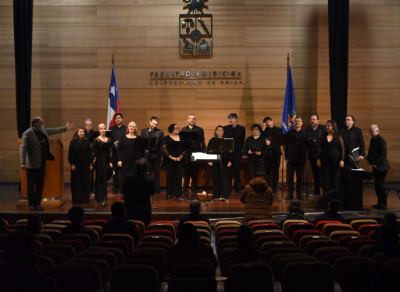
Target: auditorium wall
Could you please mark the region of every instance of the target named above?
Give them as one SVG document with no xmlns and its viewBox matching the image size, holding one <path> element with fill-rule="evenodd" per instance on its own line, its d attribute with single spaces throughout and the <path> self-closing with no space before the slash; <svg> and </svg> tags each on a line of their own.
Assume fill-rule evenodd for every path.
<svg viewBox="0 0 400 292">
<path fill-rule="evenodd" d="M 33 24 L 32 116 L 43 116 L 47 127 L 63 126 L 68 121 L 82 127 L 86 118 L 93 118 L 95 129 L 100 122 L 106 122 L 108 95 L 111 73 L 111 55 L 115 54 L 115 68 L 120 104 L 125 124 L 134 119 L 140 128 L 145 128 L 151 115 L 160 117 L 160 128 L 165 131 L 170 123 L 177 123 L 183 128 L 189 113 L 196 113 L 198 125 L 205 129 L 206 139 L 210 138 L 216 125 L 228 123 L 227 115 L 233 111 L 239 114 L 239 124 L 245 125 L 249 136 L 252 123 L 261 123 L 264 116 L 271 116 L 278 127 L 281 121 L 286 82 L 286 56 L 290 53 L 296 99 L 297 113 L 304 117 L 304 128 L 308 126 L 310 113 L 318 112 L 322 124 L 330 118 L 328 30 L 327 0 L 211 0 L 206 3 L 210 8 L 204 12 L 214 14 L 213 57 L 191 58 L 179 56 L 178 18 L 186 2 L 174 0 L 35 0 Z M 398 120 L 400 104 L 400 3 L 393 0 L 351 0 L 350 14 L 349 83 L 348 113 L 356 116 L 356 125 L 362 128 L 367 147 L 369 143 L 368 126 L 376 122 L 388 144 L 388 155 L 391 167 L 387 180 L 398 181 L 400 177 L 400 132 Z M 12 0 L 0 0 L 0 182 L 19 182 L 19 156 L 16 120 L 13 19 Z M 242 71 L 242 84 L 168 84 L 150 84 L 150 71 L 198 71 Z M 52 137 L 61 138 L 64 145 L 65 182 L 69 182 L 70 176 L 67 154 L 72 131 Z"/>
</svg>

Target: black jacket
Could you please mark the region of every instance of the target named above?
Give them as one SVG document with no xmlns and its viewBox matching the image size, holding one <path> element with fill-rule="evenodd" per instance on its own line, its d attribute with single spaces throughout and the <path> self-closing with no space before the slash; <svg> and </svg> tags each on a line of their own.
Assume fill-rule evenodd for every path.
<svg viewBox="0 0 400 292">
<path fill-rule="evenodd" d="M 246 131 L 244 126 L 238 125 L 234 128 L 230 125 L 226 125 L 225 127 L 224 125 L 224 136 L 227 138 L 233 138 L 234 140 L 234 145 L 233 158 L 241 158 L 242 156 L 242 150 L 244 145 L 245 139 L 245 135 Z"/>
<path fill-rule="evenodd" d="M 306 159 L 306 155 L 305 151 L 300 148 L 301 147 L 296 144 L 284 148 L 286 149 L 285 150 L 285 159 L 289 159 L 289 162 L 293 164 L 302 164 L 304 163 Z M 307 133 L 303 130 L 302 129 L 298 132 L 294 129 L 287 133 L 291 135 L 295 136 L 295 138 L 301 138 L 306 139 L 308 138 Z"/>
<path fill-rule="evenodd" d="M 267 152 L 266 142 L 265 140 L 262 136 L 258 136 L 260 137 L 256 139 L 252 136 L 248 136 L 246 140 L 245 145 L 243 148 L 243 154 L 247 156 L 247 160 L 250 161 L 261 161 L 266 158 L 265 157 Z M 251 154 L 248 154 L 248 151 L 252 148 L 250 147 L 254 147 L 260 150 L 261 154 L 260 156 L 256 155 L 255 153 Z"/>
<path fill-rule="evenodd" d="M 345 153 L 346 155 L 351 154 L 352 150 L 358 147 L 360 148 L 359 153 L 360 156 L 365 156 L 365 145 L 361 129 L 353 126 L 350 130 L 348 130 L 345 128 L 340 129 L 339 131 L 344 141 L 345 149 Z M 350 134 L 350 141 L 348 141 L 348 135 L 345 133 Z M 351 133 L 346 132 L 351 131 Z"/>
<path fill-rule="evenodd" d="M 136 207 L 140 207 L 138 206 L 145 207 L 151 209 L 150 196 L 155 194 L 154 178 L 146 174 L 141 174 L 137 173 L 130 173 L 125 176 L 124 184 L 121 191 L 126 194 L 125 205 L 127 210 Z"/>
<path fill-rule="evenodd" d="M 189 129 L 191 128 L 188 126 L 182 128 L 181 131 L 182 132 L 198 132 L 198 139 L 197 141 L 193 141 L 192 146 L 194 150 L 192 151 L 195 152 L 206 152 L 206 148 L 205 141 L 204 132 L 203 128 L 200 127 L 196 125 L 194 125 L 193 129 Z"/>
<path fill-rule="evenodd" d="M 115 142 L 119 141 L 125 134 L 126 136 L 127 130 L 127 126 L 123 125 L 122 126 L 118 128 L 118 126 L 116 125 L 108 129 L 111 131 L 112 131 L 111 136 L 112 141 Z"/>
<path fill-rule="evenodd" d="M 376 165 L 378 170 L 381 171 L 386 171 L 390 169 L 390 167 L 387 158 L 387 146 L 386 142 L 384 138 L 378 134 L 375 138 L 371 138 L 368 152 L 368 156 L 366 158 L 372 165 Z"/>
<path fill-rule="evenodd" d="M 155 138 L 157 139 L 156 143 L 152 149 L 151 150 L 150 159 L 156 159 L 160 160 L 161 158 L 162 145 L 162 141 L 164 137 L 164 132 L 161 130 L 156 128 L 154 131 L 150 132 L 150 138 Z M 147 129 L 142 129 L 141 135 L 139 135 L 143 138 L 149 138 L 149 128 L 145 128 Z"/>
<path fill-rule="evenodd" d="M 282 132 L 281 128 L 275 126 L 272 128 L 266 128 L 263 132 L 262 130 L 262 135 L 264 138 L 272 143 L 272 141 L 271 134 L 273 133 L 282 134 Z M 268 151 L 275 156 L 281 156 L 282 154 L 281 147 L 279 146 L 274 146 L 270 145 L 266 147 Z"/>
</svg>

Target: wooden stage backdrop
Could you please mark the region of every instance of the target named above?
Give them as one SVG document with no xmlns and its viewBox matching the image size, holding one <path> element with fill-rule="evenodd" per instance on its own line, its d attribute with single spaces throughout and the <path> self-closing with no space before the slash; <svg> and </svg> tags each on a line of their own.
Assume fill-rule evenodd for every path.
<svg viewBox="0 0 400 292">
<path fill-rule="evenodd" d="M 214 56 L 205 58 L 179 58 L 178 19 L 185 2 L 178 0 L 34 0 L 32 92 L 32 117 L 43 116 L 47 127 L 63 126 L 67 121 L 82 126 L 86 118 L 92 118 L 95 125 L 106 122 L 109 84 L 111 75 L 111 55 L 115 53 L 115 67 L 121 110 L 126 124 L 133 119 L 140 128 L 145 128 L 151 115 L 160 117 L 160 128 L 164 130 L 173 122 L 183 127 L 189 113 L 196 113 L 197 123 L 205 129 L 206 139 L 210 138 L 216 125 L 228 123 L 227 115 L 232 112 L 238 112 L 239 123 L 245 125 L 249 136 L 251 124 L 260 123 L 265 116 L 271 116 L 279 127 L 281 120 L 286 81 L 286 55 L 290 52 L 298 115 L 304 116 L 306 128 L 311 113 L 318 113 L 322 123 L 330 118 L 328 27 L 327 0 L 209 0 L 207 4 L 214 20 Z M 349 95 L 348 112 L 356 117 L 356 125 L 362 128 L 367 147 L 369 143 L 368 126 L 374 122 L 380 126 L 382 135 L 388 142 L 388 153 L 391 169 L 387 180 L 398 181 L 400 176 L 400 130 L 398 124 L 400 104 L 400 2 L 391 0 L 351 0 L 350 17 Z M 0 179 L 3 183 L 19 181 L 19 155 L 15 108 L 15 82 L 13 37 L 13 9 L 11 0 L 0 0 Z M 200 84 L 156 85 L 149 82 L 150 72 L 188 70 L 192 72 L 233 70 L 243 72 L 243 84 L 216 85 Z M 53 137 L 61 138 L 64 145 L 64 173 L 66 183 L 71 179 L 67 160 L 68 147 L 73 131 Z"/>
</svg>

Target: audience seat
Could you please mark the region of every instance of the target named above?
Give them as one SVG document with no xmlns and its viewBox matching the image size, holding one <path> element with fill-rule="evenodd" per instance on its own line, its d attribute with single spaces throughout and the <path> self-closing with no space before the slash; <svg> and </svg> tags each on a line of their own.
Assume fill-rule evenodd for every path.
<svg viewBox="0 0 400 292">
<path fill-rule="evenodd" d="M 371 284 L 369 288 L 369 292 L 381 292 L 383 291 L 388 292 L 397 292 L 399 291 L 400 283 L 400 269 L 396 268 L 390 266 L 383 269 L 378 272 L 373 278 Z"/>
<path fill-rule="evenodd" d="M 140 231 L 142 237 L 145 231 L 146 231 L 146 227 L 144 223 L 142 221 L 136 220 L 128 220 L 132 222 L 133 222 L 138 226 L 140 230 Z"/>
<path fill-rule="evenodd" d="M 328 240 L 330 239 L 326 236 L 320 235 L 303 235 L 300 240 L 299 246 L 304 252 L 306 246 L 309 241 L 318 240 Z"/>
<path fill-rule="evenodd" d="M 42 271 L 43 275 L 52 277 L 55 281 L 57 285 L 61 292 L 72 292 L 70 291 L 79 292 L 85 292 L 92 291 L 92 289 L 89 275 L 85 270 L 81 269 L 66 267 L 64 268 L 56 266 L 55 268 Z"/>
<path fill-rule="evenodd" d="M 343 257 L 359 257 L 359 255 L 347 252 L 345 253 L 333 253 L 327 254 L 323 257 L 322 261 L 328 262 L 333 267 L 336 260 Z"/>
<path fill-rule="evenodd" d="M 223 220 L 216 222 L 214 226 L 214 230 L 216 230 L 219 226 L 224 225 L 235 225 L 240 226 L 241 224 L 240 222 L 231 220 Z"/>
<path fill-rule="evenodd" d="M 274 241 L 290 241 L 288 237 L 284 235 L 274 235 L 270 236 L 267 236 L 259 237 L 256 242 L 255 245 L 256 249 L 259 250 L 260 250 L 262 245 L 267 242 Z"/>
<path fill-rule="evenodd" d="M 99 240 L 102 235 L 103 231 L 102 233 L 102 227 L 97 225 L 87 225 L 84 227 L 89 228 L 93 229 L 96 232 L 98 236 L 97 235 L 97 240 Z"/>
<path fill-rule="evenodd" d="M 149 235 L 158 235 L 167 236 L 171 238 L 173 242 L 175 242 L 175 238 L 171 231 L 166 229 L 157 229 L 149 230 L 149 229 L 145 231 L 142 237 Z"/>
<path fill-rule="evenodd" d="M 359 227 L 358 232 L 362 235 L 368 236 L 368 235 L 371 231 L 375 231 L 376 229 L 382 225 L 383 224 L 364 224 Z"/>
<path fill-rule="evenodd" d="M 337 231 L 344 231 L 346 230 L 351 231 L 353 230 L 351 226 L 348 224 L 340 224 L 330 223 L 325 225 L 323 229 L 323 235 L 330 237 L 328 236 L 330 236 L 332 232 Z"/>
<path fill-rule="evenodd" d="M 357 235 L 361 235 L 356 231 L 349 230 L 345 230 L 343 231 L 335 231 L 331 233 L 329 237 L 330 239 L 338 242 L 343 236 Z"/>
<path fill-rule="evenodd" d="M 107 251 L 93 250 L 91 251 L 89 250 L 76 254 L 76 258 L 95 259 L 99 259 L 103 260 L 107 262 L 109 266 L 111 272 L 117 265 L 117 259 L 115 255 L 111 252 Z"/>
<path fill-rule="evenodd" d="M 47 256 L 41 255 L 37 255 L 36 258 L 35 264 L 42 270 L 52 268 L 54 268 L 56 264 L 52 258 Z"/>
<path fill-rule="evenodd" d="M 350 242 L 357 240 L 366 240 L 370 239 L 369 237 L 361 235 L 350 235 L 348 236 L 342 236 L 338 241 L 339 246 L 347 247 Z"/>
<path fill-rule="evenodd" d="M 211 239 L 209 237 L 201 236 L 200 237 L 200 241 L 211 246 Z"/>
<path fill-rule="evenodd" d="M 321 291 L 326 292 L 334 292 L 334 273 L 332 267 L 328 263 L 324 262 L 314 262 L 306 261 L 302 262 L 300 261 L 298 262 L 292 262 L 287 264 L 284 271 L 283 275 L 282 288 L 282 292 L 287 292 L 310 291 L 317 292 Z M 299 289 L 301 286 L 301 290 Z"/>
<path fill-rule="evenodd" d="M 102 219 L 98 219 L 96 220 L 89 220 L 85 221 L 83 225 L 86 226 L 91 225 L 95 225 L 99 226 L 103 228 L 106 223 L 107 225 L 107 220 Z"/>
<path fill-rule="evenodd" d="M 303 222 L 300 222 L 296 223 L 289 223 L 286 227 L 286 233 L 285 235 L 289 237 L 292 241 L 293 239 L 293 235 L 296 231 L 303 230 L 311 231 L 315 231 L 315 226 L 311 223 Z"/>
<path fill-rule="evenodd" d="M 171 224 L 173 225 L 175 230 L 175 234 L 179 233 L 178 232 L 178 228 L 177 225 L 174 221 L 158 220 L 160 221 L 156 221 L 152 222 L 153 224 L 158 223 L 156 224 L 161 223 L 166 223 Z M 208 225 L 206 222 L 202 221 L 195 221 L 196 223 L 203 222 Z"/>
<path fill-rule="evenodd" d="M 42 256 L 48 257 L 52 259 L 56 265 L 61 263 L 65 263 L 67 260 L 66 256 L 62 252 L 58 251 L 54 251 L 48 250 L 50 251 L 42 250 L 38 252 L 37 255 Z"/>
<path fill-rule="evenodd" d="M 259 230 L 254 232 L 254 242 L 257 242 L 258 238 L 266 236 L 268 236 L 283 235 L 283 232 L 279 230 Z"/>
<path fill-rule="evenodd" d="M 361 257 L 367 257 L 367 255 L 369 251 L 369 250 L 372 245 L 364 245 L 366 246 L 362 246 L 359 250 L 358 255 Z"/>
<path fill-rule="evenodd" d="M 202 237 L 208 237 L 206 238 L 211 239 L 211 235 L 210 231 L 203 229 L 197 229 L 198 233 L 199 236 Z"/>
<path fill-rule="evenodd" d="M 62 231 L 61 230 L 66 227 L 66 225 L 54 224 L 44 224 L 42 227 L 42 229 L 50 229 Z"/>
<path fill-rule="evenodd" d="M 103 284 L 102 275 L 100 270 L 96 265 L 85 263 L 75 263 L 69 262 L 63 264 L 57 265 L 56 269 L 71 269 L 84 270 L 88 275 L 90 280 L 91 292 L 95 292 L 98 290 L 103 288 Z"/>
<path fill-rule="evenodd" d="M 106 283 L 110 281 L 110 268 L 109 263 L 102 259 L 88 258 L 74 258 L 68 260 L 67 263 L 90 264 L 95 266 L 100 270 L 102 283 L 103 287 L 104 287 Z"/>
<path fill-rule="evenodd" d="M 172 223 L 168 222 L 163 223 L 159 221 L 157 221 L 158 223 L 152 222 L 154 223 L 149 224 L 146 231 L 144 232 L 144 236 L 149 235 L 155 235 L 150 233 L 152 232 L 150 231 L 156 231 L 160 233 L 160 234 L 158 235 L 163 235 L 165 234 L 161 234 L 160 231 L 160 230 L 165 231 L 169 231 L 171 235 L 171 237 L 174 243 L 176 240 L 176 235 L 177 235 L 176 231 L 176 227 Z"/>
<path fill-rule="evenodd" d="M 28 219 L 19 219 L 14 223 L 17 224 L 27 224 Z M 7 221 L 7 224 L 8 225 L 11 225 L 9 224 L 8 223 Z"/>
<path fill-rule="evenodd" d="M 252 220 L 248 222 L 248 225 L 252 227 L 252 226 L 256 224 L 271 223 L 276 223 L 271 219 L 264 219 L 260 220 Z"/>
<path fill-rule="evenodd" d="M 344 291 L 344 285 L 346 274 L 347 268 L 351 263 L 358 262 L 366 263 L 367 262 L 373 262 L 373 260 L 369 258 L 358 257 L 354 257 L 348 256 L 350 257 L 341 257 L 336 260 L 333 267 L 334 268 L 335 280 L 339 283 L 342 288 L 342 291 Z"/>
<path fill-rule="evenodd" d="M 361 240 L 357 240 L 349 242 L 348 246 L 347 246 L 350 252 L 353 253 L 358 254 L 361 247 L 362 247 L 366 245 L 371 245 L 377 242 L 375 241 L 377 240 L 363 239 Z"/>
<path fill-rule="evenodd" d="M 303 255 L 295 257 L 288 257 L 282 258 L 277 261 L 275 265 L 274 274 L 274 281 L 277 282 L 282 282 L 283 280 L 283 275 L 286 267 L 289 263 L 296 262 L 314 262 L 318 261 L 318 259 L 314 257 L 308 256 L 303 254 Z"/>
<path fill-rule="evenodd" d="M 388 261 L 389 265 L 393 266 L 391 267 L 399 268 L 400 270 L 400 258 L 395 258 L 393 259 L 392 259 Z"/>
<path fill-rule="evenodd" d="M 227 279 L 225 283 L 225 292 L 236 292 L 259 291 L 273 291 L 274 287 L 272 277 L 272 270 L 267 264 L 258 262 L 251 262 L 249 263 L 241 263 L 229 266 L 226 270 Z"/>
<path fill-rule="evenodd" d="M 161 242 L 142 242 L 136 247 L 139 248 L 161 248 L 165 250 L 165 253 L 169 248 L 170 246 L 168 244 Z"/>
<path fill-rule="evenodd" d="M 358 219 L 356 220 L 352 220 L 350 223 L 351 227 L 352 225 L 353 230 L 358 231 L 359 227 L 366 224 L 378 224 L 378 222 L 376 220 L 372 219 Z"/>
<path fill-rule="evenodd" d="M 287 226 L 291 223 L 309 223 L 309 222 L 305 220 L 293 219 L 287 219 L 289 220 L 285 220 L 282 227 L 283 234 L 287 235 Z"/>
<path fill-rule="evenodd" d="M 237 230 L 225 229 L 227 230 L 223 229 L 220 229 L 217 234 L 214 231 L 215 238 L 215 242 L 217 243 L 219 239 L 225 236 L 237 236 Z"/>
<path fill-rule="evenodd" d="M 147 235 L 143 237 L 141 242 L 162 242 L 168 244 L 169 247 L 173 246 L 173 242 L 171 238 L 169 236 L 155 235 Z"/>
<path fill-rule="evenodd" d="M 281 248 L 292 247 L 296 247 L 294 243 L 290 241 L 271 241 L 269 242 L 265 242 L 261 247 L 261 251 L 266 252 L 270 252 L 268 251 L 274 248 Z"/>
<path fill-rule="evenodd" d="M 294 243 L 297 247 L 300 247 L 300 243 L 301 239 L 303 236 L 312 235 L 322 235 L 322 232 L 317 230 L 296 230 L 293 234 L 291 238 Z"/>
<path fill-rule="evenodd" d="M 380 252 L 382 253 L 378 253 L 372 256 L 372 259 L 377 262 L 389 262 L 390 260 L 400 258 L 400 252 L 390 252 L 392 253 L 386 252 Z"/>
<path fill-rule="evenodd" d="M 128 248 L 128 252 L 132 252 L 134 248 L 135 242 L 134 244 L 134 240 L 132 236 L 128 234 L 117 234 L 111 233 L 113 234 L 103 234 L 101 238 L 101 240 L 109 241 L 109 240 L 113 241 L 117 240 L 118 241 L 124 241 L 126 244 Z"/>
<path fill-rule="evenodd" d="M 262 230 L 272 230 L 277 229 L 275 230 L 280 230 L 280 228 L 277 224 L 273 223 L 261 223 L 259 224 L 255 224 L 251 226 L 253 230 L 253 231 Z"/>
<path fill-rule="evenodd" d="M 120 264 L 124 259 L 124 255 L 122 251 L 118 248 L 112 247 L 103 247 L 99 246 L 97 247 L 95 246 L 90 248 L 86 250 L 88 251 L 92 251 L 96 252 L 99 251 L 110 252 L 116 257 L 117 263 L 118 264 Z"/>
<path fill-rule="evenodd" d="M 77 253 L 81 252 L 85 250 L 85 246 L 84 245 L 81 241 L 77 240 L 68 240 L 64 239 L 66 240 L 59 240 L 53 241 L 52 245 L 65 245 L 70 246 L 75 249 L 75 253 Z"/>
<path fill-rule="evenodd" d="M 275 272 L 276 264 L 280 259 L 287 258 L 292 258 L 302 256 L 307 256 L 303 253 L 280 253 L 282 254 L 277 254 L 271 257 L 269 264 L 273 272 L 274 274 Z"/>
<path fill-rule="evenodd" d="M 58 240 L 60 237 L 60 230 L 52 229 L 42 229 L 42 233 L 50 236 L 52 238 L 53 242 L 54 240 Z"/>
<path fill-rule="evenodd" d="M 112 270 L 111 276 L 110 289 L 111 292 L 141 292 L 145 291 L 148 292 L 159 292 L 159 287 L 157 271 L 153 267 L 145 265 L 121 265 Z"/>
<path fill-rule="evenodd" d="M 71 221 L 69 220 L 53 220 L 51 223 L 51 224 L 64 225 L 68 226 L 71 225 Z"/>
<path fill-rule="evenodd" d="M 137 259 L 126 259 L 120 264 L 123 265 L 141 265 L 150 266 L 154 268 L 157 271 L 158 281 L 160 285 L 163 280 L 164 276 L 164 269 L 162 265 L 162 264 L 155 260 L 151 259 L 139 258 L 135 258 Z"/>
<path fill-rule="evenodd" d="M 272 258 L 274 255 L 288 253 L 302 253 L 302 250 L 300 248 L 294 247 L 284 247 L 282 248 L 274 248 L 269 250 L 269 254 L 270 254 Z"/>
<path fill-rule="evenodd" d="M 33 235 L 35 239 L 36 240 L 41 242 L 43 246 L 49 244 L 51 244 L 53 241 L 52 237 L 50 235 L 44 234 L 37 234 Z"/>
<path fill-rule="evenodd" d="M 216 241 L 216 248 L 218 249 L 221 244 L 233 242 L 237 242 L 237 236 L 224 236 L 220 238 L 219 238 L 217 243 Z"/>
<path fill-rule="evenodd" d="M 133 253 L 128 254 L 126 258 L 124 259 L 149 259 L 154 260 L 158 262 L 164 267 L 164 256 L 158 252 L 154 251 L 148 251 L 143 248 L 144 249 L 137 249 L 132 252 Z"/>
<path fill-rule="evenodd" d="M 42 251 L 58 251 L 64 254 L 67 260 L 76 256 L 76 252 L 74 248 L 72 246 L 59 244 L 51 244 L 43 246 Z"/>
<path fill-rule="evenodd" d="M 220 245 L 217 250 L 218 259 L 219 259 L 219 255 L 223 252 L 223 250 L 230 248 L 237 248 L 239 245 L 237 241 L 235 242 L 227 242 Z"/>
<path fill-rule="evenodd" d="M 62 240 L 77 240 L 83 243 L 84 247 L 85 250 L 90 247 L 92 246 L 91 238 L 88 234 L 80 233 L 78 234 L 70 234 L 64 235 L 59 238 Z"/>
<path fill-rule="evenodd" d="M 344 289 L 346 292 L 359 291 L 368 291 L 372 283 L 372 280 L 377 273 L 381 270 L 390 266 L 388 263 L 378 262 L 353 262 L 347 267 L 344 285 Z"/>
<path fill-rule="evenodd" d="M 127 244 L 125 241 L 121 240 L 103 240 L 103 239 L 93 244 L 93 247 L 106 247 L 117 248 L 121 250 L 124 256 L 125 256 L 129 253 L 129 249 Z"/>
<path fill-rule="evenodd" d="M 334 241 L 330 240 L 311 240 L 306 244 L 304 252 L 308 255 L 311 256 L 313 256 L 316 249 L 323 247 L 333 247 L 338 246 L 338 243 Z"/>
<path fill-rule="evenodd" d="M 157 253 L 161 255 L 163 257 L 165 257 L 166 253 L 166 249 L 165 248 L 157 247 L 150 247 L 142 246 L 139 250 L 139 247 L 134 250 L 131 254 L 137 252 L 148 252 Z"/>
<path fill-rule="evenodd" d="M 10 224 L 6 227 L 11 231 L 16 230 L 20 230 L 25 231 L 27 227 L 27 224 L 26 223 L 23 223 L 19 224 Z"/>
<path fill-rule="evenodd" d="M 333 220 L 325 220 L 317 222 L 316 226 L 316 230 L 320 231 L 322 234 L 323 228 L 326 224 L 342 224 L 342 222 L 341 221 Z"/>
<path fill-rule="evenodd" d="M 211 233 L 211 227 L 206 223 L 208 222 L 200 221 L 194 221 L 192 224 L 195 226 L 197 230 L 205 230 Z M 185 224 L 188 223 L 192 222 L 191 221 L 187 221 L 186 223 L 185 221 Z"/>
<path fill-rule="evenodd" d="M 332 247 L 322 247 L 315 250 L 313 256 L 317 258 L 317 259 L 321 261 L 326 255 L 338 253 L 350 253 L 348 249 L 345 247 L 336 246 Z"/>
<path fill-rule="evenodd" d="M 214 228 L 214 234 L 218 234 L 220 231 L 221 230 L 234 230 L 236 231 L 240 225 L 234 224 L 223 224 L 221 225 L 220 225 Z"/>
<path fill-rule="evenodd" d="M 228 247 L 223 249 L 218 255 L 219 266 L 222 268 L 222 266 L 227 260 L 228 254 L 233 251 L 236 250 L 237 250 L 238 247 L 236 246 L 232 247 Z"/>
</svg>

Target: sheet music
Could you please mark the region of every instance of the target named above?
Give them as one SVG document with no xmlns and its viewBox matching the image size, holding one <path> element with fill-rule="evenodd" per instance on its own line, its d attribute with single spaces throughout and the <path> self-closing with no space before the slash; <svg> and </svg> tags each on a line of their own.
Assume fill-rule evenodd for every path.
<svg viewBox="0 0 400 292">
<path fill-rule="evenodd" d="M 193 152 L 191 156 L 191 161 L 201 160 L 214 161 L 212 160 L 219 161 L 220 159 L 220 155 L 216 154 L 208 154 L 201 152 Z"/>
</svg>

